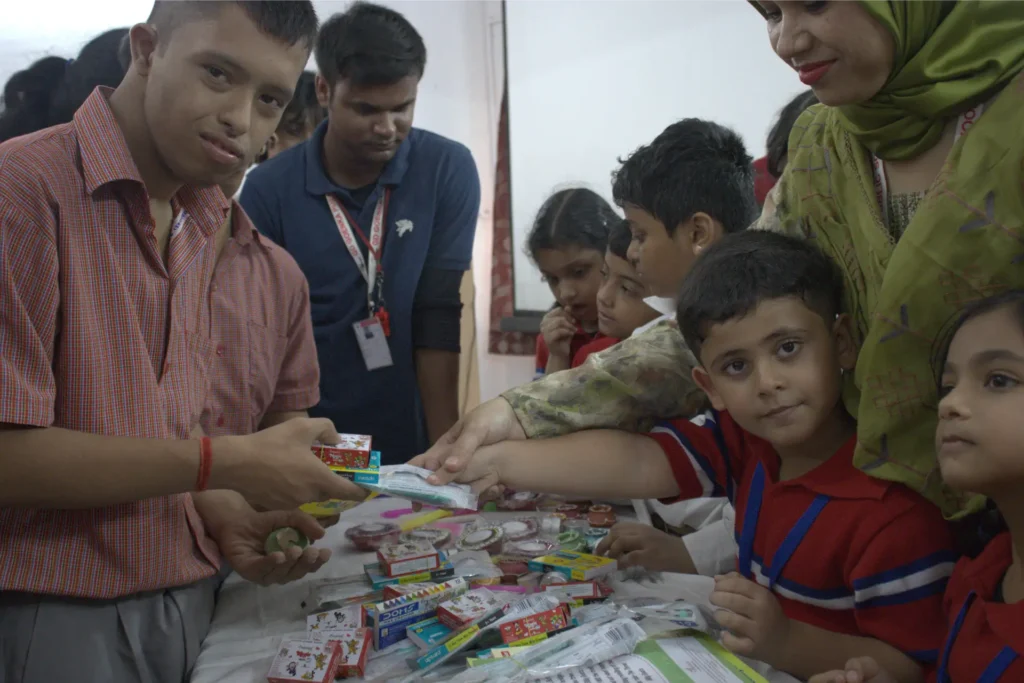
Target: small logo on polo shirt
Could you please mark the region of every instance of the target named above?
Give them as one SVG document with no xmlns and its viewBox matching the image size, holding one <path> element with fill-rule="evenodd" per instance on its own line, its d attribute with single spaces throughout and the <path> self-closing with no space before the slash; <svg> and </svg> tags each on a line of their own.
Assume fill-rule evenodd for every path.
<svg viewBox="0 0 1024 683">
<path fill-rule="evenodd" d="M 399 219 L 395 224 L 399 237 L 403 236 L 413 230 L 414 226 L 413 221 L 406 219 Z"/>
</svg>

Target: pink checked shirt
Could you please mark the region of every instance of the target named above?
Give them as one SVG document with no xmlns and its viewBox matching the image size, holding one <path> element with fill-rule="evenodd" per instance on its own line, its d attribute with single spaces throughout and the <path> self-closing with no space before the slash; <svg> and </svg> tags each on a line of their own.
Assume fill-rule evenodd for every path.
<svg viewBox="0 0 1024 683">
<path fill-rule="evenodd" d="M 188 213 L 184 227 L 170 240 L 168 268 L 158 253 L 146 191 L 103 91 L 96 91 L 69 123 L 0 144 L 0 423 L 42 427 L 53 426 L 89 433 L 161 439 L 187 438 L 204 405 L 214 347 L 208 337 L 207 291 L 216 256 L 212 236 L 225 219 L 226 201 L 218 189 L 183 188 L 174 199 L 174 210 Z M 0 589 L 103 599 L 194 582 L 212 575 L 219 561 L 216 545 L 207 537 L 188 493 L 91 510 L 0 508 Z"/>
<path fill-rule="evenodd" d="M 205 434 L 212 436 L 249 434 L 257 430 L 264 416 L 270 413 L 306 410 L 319 402 L 319 371 L 311 319 L 308 284 L 298 265 L 286 251 L 258 233 L 241 207 L 235 202 L 232 212 L 232 237 L 226 244 L 216 265 L 210 291 L 210 335 L 215 344 L 215 357 L 211 370 L 211 390 L 200 421 Z"/>
</svg>

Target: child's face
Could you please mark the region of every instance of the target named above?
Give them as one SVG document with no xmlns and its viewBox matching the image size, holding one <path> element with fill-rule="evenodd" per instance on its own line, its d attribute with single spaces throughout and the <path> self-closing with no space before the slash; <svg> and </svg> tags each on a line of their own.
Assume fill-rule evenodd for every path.
<svg viewBox="0 0 1024 683">
<path fill-rule="evenodd" d="M 798 448 L 812 440 L 826 422 L 840 411 L 841 371 L 853 369 L 856 354 L 847 317 L 841 315 L 831 327 L 798 297 L 763 301 L 746 316 L 711 325 L 700 348 L 701 367 L 694 369 L 694 379 L 705 391 L 716 409 L 728 411 L 740 426 L 749 432 L 770 442 L 778 450 Z"/>
<path fill-rule="evenodd" d="M 692 264 L 694 256 L 681 242 L 684 231 L 680 228 L 673 236 L 669 235 L 663 223 L 642 209 L 627 205 L 624 209 L 625 217 L 629 221 L 632 239 L 627 255 L 636 268 L 637 274 L 653 296 L 672 297 L 677 296 L 681 284 Z"/>
<path fill-rule="evenodd" d="M 564 309 L 579 323 L 595 323 L 597 319 L 597 292 L 601 284 L 601 266 L 604 255 L 596 249 L 569 246 L 556 249 L 539 249 L 533 255 L 542 274 L 558 304 Z"/>
<path fill-rule="evenodd" d="M 628 261 L 617 256 L 609 250 L 605 255 L 605 260 L 602 272 L 603 281 L 597 293 L 598 326 L 601 333 L 610 337 L 624 339 L 630 336 L 634 330 L 657 317 L 658 313 L 643 302 L 643 298 L 648 295 L 647 290 Z"/>
<path fill-rule="evenodd" d="M 1024 335 L 1011 310 L 1004 308 L 980 315 L 963 325 L 953 338 L 942 375 L 939 408 L 939 421 L 936 433 L 936 448 L 942 476 L 951 487 L 963 491 L 993 495 L 1007 490 L 1019 492 L 1019 484 L 1024 474 L 1024 422 L 1021 418 L 1024 413 Z"/>
<path fill-rule="evenodd" d="M 153 29 L 140 26 L 132 28 L 132 42 L 137 54 L 133 64 L 145 81 L 144 114 L 161 162 L 181 182 L 207 186 L 226 182 L 250 165 L 254 151 L 261 149 L 278 124 L 309 55 L 305 43 L 289 46 L 263 33 L 235 3 L 224 3 L 219 13 L 179 24 L 162 43 Z"/>
</svg>

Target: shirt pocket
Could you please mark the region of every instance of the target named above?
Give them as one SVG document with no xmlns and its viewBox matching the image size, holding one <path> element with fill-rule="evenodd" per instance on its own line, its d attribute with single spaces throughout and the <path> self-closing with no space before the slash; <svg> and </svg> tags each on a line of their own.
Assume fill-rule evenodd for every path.
<svg viewBox="0 0 1024 683">
<path fill-rule="evenodd" d="M 249 401 L 254 423 L 257 427 L 262 420 L 273 401 L 282 364 L 289 339 L 275 328 L 250 320 L 248 324 L 249 350 Z"/>
</svg>

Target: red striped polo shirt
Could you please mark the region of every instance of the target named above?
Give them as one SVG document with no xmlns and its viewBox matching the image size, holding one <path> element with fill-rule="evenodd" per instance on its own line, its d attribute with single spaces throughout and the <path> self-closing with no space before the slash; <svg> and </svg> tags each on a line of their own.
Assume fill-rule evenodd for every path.
<svg viewBox="0 0 1024 683">
<path fill-rule="evenodd" d="M 780 458 L 769 443 L 746 432 L 726 413 L 711 412 L 694 420 L 675 420 L 655 426 L 650 435 L 665 450 L 683 498 L 728 496 L 736 510 L 736 533 L 740 548 L 739 572 L 772 589 L 788 617 L 835 632 L 872 637 L 890 644 L 924 664 L 935 662 L 944 632 L 943 591 L 955 561 L 951 533 L 938 508 L 904 486 L 870 477 L 852 466 L 854 438 L 814 470 L 792 480 L 779 481 Z M 745 542 L 749 542 L 749 567 L 741 566 Z M 763 477 L 763 489 L 756 486 L 758 476 Z M 793 529 L 803 529 L 804 535 L 790 534 Z"/>
<path fill-rule="evenodd" d="M 240 205 L 234 203 L 232 209 L 232 235 L 218 259 L 210 288 L 210 335 L 215 345 L 215 356 L 211 370 L 211 388 L 200 422 L 207 436 L 243 435 L 255 432 L 266 414 L 305 410 L 319 403 L 319 368 L 312 326 L 308 284 L 297 263 L 285 250 L 259 234 Z"/>
<path fill-rule="evenodd" d="M 996 598 L 1003 579 L 1014 559 L 1010 533 L 1004 533 L 992 540 L 976 559 L 964 558 L 956 565 L 946 590 L 945 607 L 949 629 L 943 655 L 945 677 L 939 683 L 961 682 L 980 683 L 1015 682 L 1024 680 L 1024 602 L 1008 604 Z"/>
<path fill-rule="evenodd" d="M 168 266 L 158 251 L 146 190 L 107 100 L 109 90 L 96 90 L 68 123 L 0 144 L 0 366 L 0 422 L 35 427 L 58 427 L 86 433 L 156 439 L 187 439 L 205 403 L 213 348 L 207 333 L 206 293 L 215 260 L 214 234 L 224 220 L 227 203 L 219 189 L 182 188 L 172 202 L 175 213 L 186 212 L 184 227 L 170 238 Z M 108 598 L 194 582 L 213 574 L 220 558 L 215 544 L 207 537 L 189 493 L 88 510 L 0 508 L 0 589 L 92 598 Z"/>
</svg>

